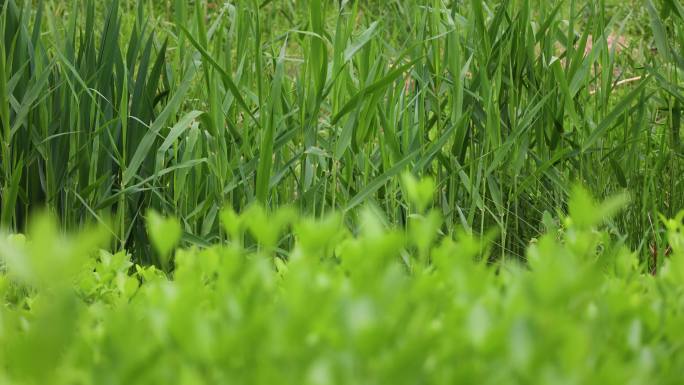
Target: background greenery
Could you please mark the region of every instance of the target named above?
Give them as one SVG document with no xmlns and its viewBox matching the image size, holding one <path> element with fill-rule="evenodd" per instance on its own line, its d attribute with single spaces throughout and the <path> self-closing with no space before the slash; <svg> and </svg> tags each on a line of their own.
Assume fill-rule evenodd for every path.
<svg viewBox="0 0 684 385">
<path fill-rule="evenodd" d="M 31 210 L 46 206 L 69 228 L 89 220 L 107 223 L 117 248 L 133 250 L 139 259 L 150 254 L 142 216 L 149 207 L 180 217 L 186 243 L 205 245 L 222 237 L 216 214 L 226 205 L 240 211 L 254 201 L 273 209 L 287 204 L 314 216 L 341 209 L 352 222 L 360 203 L 374 201 L 393 223 L 405 223 L 408 213 L 396 175 L 405 170 L 435 178 L 438 187 L 433 201 L 445 218 L 444 233 L 461 227 L 478 234 L 495 227 L 500 233 L 498 254 L 522 255 L 528 241 L 540 233 L 544 212 L 555 216 L 565 211 L 570 183 L 580 181 L 599 196 L 626 189 L 635 197 L 628 209 L 611 223 L 638 249 L 666 249 L 657 213 L 673 216 L 683 203 L 681 142 L 683 9 L 679 1 L 447 1 L 442 0 L 376 1 L 47 1 L 1 1 L 0 87 L 2 224 L 21 231 Z"/>
</svg>

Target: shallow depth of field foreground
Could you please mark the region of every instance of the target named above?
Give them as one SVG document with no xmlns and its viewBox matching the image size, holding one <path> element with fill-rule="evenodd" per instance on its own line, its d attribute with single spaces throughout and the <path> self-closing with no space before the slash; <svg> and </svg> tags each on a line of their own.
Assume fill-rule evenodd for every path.
<svg viewBox="0 0 684 385">
<path fill-rule="evenodd" d="M 682 384 L 684 377 L 684 153 L 681 128 L 684 95 L 684 4 L 679 0 L 228 0 L 0 0 L 0 385 L 85 384 L 573 384 Z"/>
</svg>

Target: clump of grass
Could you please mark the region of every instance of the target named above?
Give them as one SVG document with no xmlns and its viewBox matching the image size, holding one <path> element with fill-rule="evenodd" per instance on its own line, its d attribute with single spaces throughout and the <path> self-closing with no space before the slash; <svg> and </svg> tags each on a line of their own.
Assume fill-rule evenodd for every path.
<svg viewBox="0 0 684 385">
<path fill-rule="evenodd" d="M 627 189 L 637 200 L 612 222 L 634 247 L 665 246 L 656 214 L 673 215 L 682 203 L 681 172 L 681 7 L 676 0 L 663 7 L 574 0 L 552 4 L 542 1 L 452 2 L 420 0 L 379 2 L 293 1 L 236 3 L 111 1 L 106 3 L 6 0 L 1 12 L 0 88 L 2 224 L 21 230 L 30 211 L 44 205 L 57 214 L 63 226 L 76 227 L 88 218 L 107 223 L 118 248 L 132 250 L 139 257 L 151 254 L 142 217 L 149 208 L 179 217 L 185 244 L 205 245 L 223 238 L 217 215 L 224 205 L 240 212 L 255 201 L 272 210 L 287 204 L 315 216 L 342 209 L 353 219 L 362 203 L 374 202 L 393 224 L 406 222 L 411 210 L 403 204 L 399 174 L 407 170 L 434 179 L 438 192 L 433 200 L 444 218 L 443 232 L 459 229 L 481 234 L 494 227 L 501 234 L 497 254 L 523 256 L 528 241 L 540 234 L 543 215 L 565 212 L 570 185 L 579 180 L 600 196 Z M 652 51 L 619 49 L 611 39 L 629 35 Z"/>
</svg>

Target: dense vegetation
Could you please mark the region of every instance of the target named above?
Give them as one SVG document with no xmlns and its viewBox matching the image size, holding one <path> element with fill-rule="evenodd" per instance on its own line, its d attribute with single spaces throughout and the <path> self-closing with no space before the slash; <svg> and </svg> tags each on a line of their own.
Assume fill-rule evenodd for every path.
<svg viewBox="0 0 684 385">
<path fill-rule="evenodd" d="M 388 228 L 376 211 L 360 211 L 360 225 L 352 234 L 335 213 L 319 220 L 298 217 L 293 211 L 279 211 L 270 218 L 256 207 L 240 216 L 229 210 L 220 215 L 231 243 L 176 251 L 173 279 L 153 266 L 134 265 L 126 252 L 91 254 L 108 236 L 104 228 L 70 238 L 58 234 L 49 220 L 34 221 L 28 240 L 16 235 L 0 242 L 9 274 L 0 277 L 0 297 L 6 301 L 0 312 L 0 384 L 205 384 L 228 383 L 261 384 L 533 384 L 679 384 L 684 374 L 684 336 L 680 331 L 684 316 L 684 240 L 681 219 L 666 222 L 674 252 L 655 277 L 649 274 L 624 244 L 595 228 L 625 200 L 619 197 L 597 206 L 582 190 L 576 190 L 570 204 L 571 216 L 556 224 L 549 222 L 549 233 L 528 248 L 526 266 L 511 258 L 490 266 L 487 262 L 486 242 L 461 234 L 453 238 L 436 235 L 440 222 L 436 210 L 414 215 L 407 229 Z M 163 267 L 177 238 L 172 237 L 179 223 L 151 215 L 150 232 Z M 291 229 L 298 236 L 294 248 L 287 250 L 274 249 L 278 234 Z M 249 235 L 259 239 L 258 249 L 245 249 L 244 240 Z M 289 257 L 286 261 L 276 256 L 284 251 Z"/>
<path fill-rule="evenodd" d="M 635 248 L 664 247 L 658 213 L 674 216 L 684 200 L 682 181 L 681 113 L 683 97 L 678 73 L 684 67 L 682 7 L 679 1 L 647 2 L 575 1 L 371 1 L 242 1 L 231 3 L 172 1 L 3 1 L 0 87 L 2 128 L 2 224 L 20 231 L 34 208 L 47 205 L 66 227 L 73 227 L 88 218 L 108 223 L 118 247 L 149 255 L 143 217 L 148 207 L 180 217 L 187 243 L 202 244 L 221 239 L 217 212 L 226 205 L 240 211 L 255 201 L 274 209 L 286 203 L 314 216 L 340 209 L 352 219 L 359 204 L 373 200 L 394 224 L 406 222 L 397 175 L 404 170 L 435 177 L 438 188 L 433 200 L 445 217 L 444 232 L 462 228 L 478 233 L 499 228 L 500 253 L 521 256 L 529 239 L 538 236 L 544 211 L 556 216 L 565 211 L 570 183 L 580 181 L 599 197 L 628 188 L 636 200 L 615 222 Z"/>
<path fill-rule="evenodd" d="M 0 384 L 147 383 L 558 383 L 678 383 L 684 374 L 680 326 L 684 312 L 683 170 L 681 116 L 684 105 L 684 6 L 680 0 L 390 0 L 386 1 L 322 0 L 162 0 L 0 0 L 0 227 Z"/>
</svg>

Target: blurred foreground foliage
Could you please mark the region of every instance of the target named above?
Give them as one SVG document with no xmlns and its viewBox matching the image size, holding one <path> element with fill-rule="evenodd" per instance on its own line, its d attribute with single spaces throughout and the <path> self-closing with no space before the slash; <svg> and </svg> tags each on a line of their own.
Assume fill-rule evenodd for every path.
<svg viewBox="0 0 684 385">
<path fill-rule="evenodd" d="M 205 384 L 228 383 L 271 384 L 532 384 L 679 384 L 684 376 L 684 333 L 684 246 L 682 216 L 665 222 L 673 251 L 669 258 L 660 258 L 656 269 L 646 265 L 623 244 L 624 239 L 602 230 L 602 221 L 626 201 L 622 196 L 599 205 L 580 189 L 574 190 L 570 215 L 557 221 L 546 216 L 547 234 L 529 244 L 526 265 L 516 258 L 490 261 L 487 248 L 492 239 L 476 239 L 462 231 L 453 237 L 439 234 L 441 217 L 423 204 L 422 192 L 431 184 L 404 177 L 404 185 L 416 209 L 405 228 L 388 227 L 376 209 L 365 209 L 356 227 L 350 230 L 337 213 L 318 220 L 299 216 L 286 209 L 270 214 L 256 206 L 239 215 L 229 210 L 221 214 L 227 239 L 211 247 L 173 250 L 180 236 L 174 221 L 150 212 L 147 225 L 159 255 L 157 266 L 136 266 L 126 252 L 112 253 L 97 250 L 107 243 L 107 232 L 98 229 L 67 236 L 59 233 L 50 219 L 36 218 L 28 235 L 0 236 L 0 384 Z"/>
</svg>

